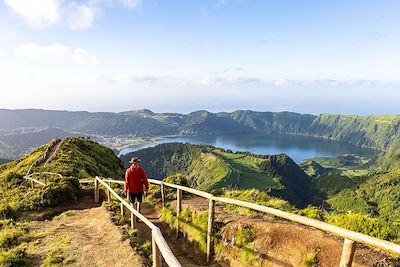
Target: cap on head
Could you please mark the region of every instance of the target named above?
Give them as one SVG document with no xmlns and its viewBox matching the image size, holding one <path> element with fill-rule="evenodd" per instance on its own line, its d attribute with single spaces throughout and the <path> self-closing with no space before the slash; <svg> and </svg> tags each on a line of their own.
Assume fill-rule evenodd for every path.
<svg viewBox="0 0 400 267">
<path fill-rule="evenodd" d="M 133 157 L 129 162 L 129 163 L 134 164 L 138 163 L 142 160 L 141 159 L 137 157 Z"/>
</svg>

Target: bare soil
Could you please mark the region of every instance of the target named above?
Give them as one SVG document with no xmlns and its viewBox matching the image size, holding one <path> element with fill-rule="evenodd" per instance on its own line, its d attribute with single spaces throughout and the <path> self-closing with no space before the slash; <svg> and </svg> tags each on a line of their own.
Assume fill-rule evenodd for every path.
<svg viewBox="0 0 400 267">
<path fill-rule="evenodd" d="M 75 207 L 62 206 L 59 210 L 55 209 L 44 215 L 46 218 L 70 207 L 70 209 L 51 220 L 39 221 L 30 228 L 30 233 L 38 239 L 34 243 L 34 251 L 33 266 L 38 266 L 42 263 L 52 250 L 59 248 L 63 251 L 62 256 L 66 259 L 71 259 L 71 263 L 67 266 L 97 266 L 101 267 L 118 266 L 133 266 L 137 267 L 146 266 L 146 260 L 136 251 L 132 248 L 127 240 L 123 241 L 123 237 L 118 227 L 112 224 L 110 214 L 104 207 L 98 206 L 91 206 L 87 203 L 93 203 L 93 197 L 86 195 L 78 203 L 82 203 Z"/>
</svg>

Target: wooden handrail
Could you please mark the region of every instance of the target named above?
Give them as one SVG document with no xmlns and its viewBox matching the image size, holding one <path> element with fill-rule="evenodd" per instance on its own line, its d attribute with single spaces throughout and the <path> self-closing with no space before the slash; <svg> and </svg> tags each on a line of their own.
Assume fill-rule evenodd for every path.
<svg viewBox="0 0 400 267">
<path fill-rule="evenodd" d="M 58 173 L 48 172 L 36 172 L 29 174 L 28 177 L 31 177 L 36 174 L 43 174 L 52 175 L 56 175 L 60 177 L 60 178 L 64 177 L 62 175 Z"/>
<path fill-rule="evenodd" d="M 211 233 L 215 214 L 214 211 L 214 203 L 217 202 L 236 205 L 258 211 L 284 219 L 321 230 L 335 235 L 344 238 L 344 242 L 340 266 L 351 266 L 355 248 L 354 242 L 356 242 L 400 256 L 400 245 L 373 237 L 357 232 L 349 230 L 317 220 L 306 217 L 261 205 L 231 198 L 216 197 L 211 194 L 195 189 L 179 185 L 164 182 L 159 180 L 149 179 L 149 183 L 160 185 L 163 191 L 165 186 L 177 189 L 178 193 L 184 191 L 208 199 L 210 203 L 209 208 L 207 243 L 207 260 L 210 261 L 212 238 Z M 114 191 L 108 183 L 113 183 L 123 185 L 125 181 L 109 179 L 103 180 L 96 176 L 95 180 L 101 184 L 113 195 L 133 214 L 145 223 L 152 231 L 153 242 L 155 246 L 152 253 L 158 253 L 158 249 L 165 261 L 170 266 L 181 266 L 171 251 L 161 233 L 160 229 L 134 208 Z M 46 185 L 45 184 L 26 175 L 24 178 L 42 185 Z M 158 260 L 153 258 L 153 263 L 157 266 Z M 87 183 L 92 181 L 86 180 L 79 182 Z M 163 201 L 164 199 L 164 192 L 161 192 Z"/>
<path fill-rule="evenodd" d="M 152 232 L 152 239 L 153 261 L 153 267 L 161 267 L 161 258 L 157 257 L 159 256 L 158 252 L 160 252 L 165 261 L 169 266 L 174 267 L 181 267 L 181 265 L 169 247 L 162 234 L 160 229 L 149 220 L 143 215 L 135 209 L 127 202 L 112 189 L 113 188 L 105 182 L 123 184 L 123 182 L 121 181 L 107 179 L 103 180 L 98 177 L 95 177 L 95 184 L 96 186 L 96 181 L 102 185 L 113 195 L 133 214 L 135 215 L 134 220 L 136 220 L 135 216 L 138 218 L 150 228 Z M 96 191 L 95 195 L 98 195 L 98 187 L 94 186 Z"/>
<path fill-rule="evenodd" d="M 42 182 L 40 182 L 40 181 L 29 176 L 24 176 L 23 178 L 27 180 L 29 180 L 43 186 L 46 186 L 46 184 Z"/>
<path fill-rule="evenodd" d="M 213 197 L 212 199 L 219 202 L 230 204 L 232 204 L 243 207 L 248 208 L 262 212 L 294 222 L 313 227 L 333 234 L 347 239 L 351 240 L 373 247 L 392 253 L 400 255 L 400 245 L 356 232 L 352 231 L 333 225 L 320 221 L 306 217 L 272 208 L 244 201 L 233 199 L 227 198 Z"/>
<path fill-rule="evenodd" d="M 231 204 L 251 209 L 269 214 L 281 218 L 315 228 L 323 231 L 328 232 L 345 239 L 340 266 L 351 266 L 355 247 L 353 242 L 356 242 L 397 255 L 400 255 L 400 245 L 387 241 L 376 238 L 357 232 L 349 230 L 317 220 L 306 217 L 257 204 L 239 200 L 228 198 L 216 197 L 211 194 L 195 189 L 179 185 L 164 182 L 159 180 L 149 179 L 150 183 L 158 185 L 161 185 L 163 191 L 163 187 L 165 186 L 177 189 L 178 191 L 185 191 L 202 197 L 210 200 L 209 210 L 207 244 L 207 260 L 210 261 L 211 247 L 211 233 L 214 219 L 214 201 L 224 203 Z M 108 179 L 107 181 L 112 183 L 125 184 L 121 181 Z M 181 203 L 177 203 L 177 210 L 179 213 Z M 164 192 L 161 192 L 162 196 L 164 196 Z"/>
</svg>

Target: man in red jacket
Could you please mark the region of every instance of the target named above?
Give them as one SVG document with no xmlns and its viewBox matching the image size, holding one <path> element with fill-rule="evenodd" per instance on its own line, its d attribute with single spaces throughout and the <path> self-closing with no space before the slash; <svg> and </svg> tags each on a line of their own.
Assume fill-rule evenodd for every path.
<svg viewBox="0 0 400 267">
<path fill-rule="evenodd" d="M 137 200 L 137 209 L 140 213 L 140 208 L 143 197 L 143 192 L 148 190 L 149 186 L 148 179 L 146 173 L 143 168 L 138 165 L 141 160 L 137 157 L 133 157 L 130 162 L 132 166 L 126 170 L 125 174 L 124 193 L 127 193 L 128 197 L 130 203 L 135 203 Z"/>
</svg>

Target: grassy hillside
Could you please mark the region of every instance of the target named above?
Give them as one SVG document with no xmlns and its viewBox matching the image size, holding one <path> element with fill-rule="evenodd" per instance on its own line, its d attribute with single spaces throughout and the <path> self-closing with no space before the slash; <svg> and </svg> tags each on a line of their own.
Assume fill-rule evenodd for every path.
<svg viewBox="0 0 400 267">
<path fill-rule="evenodd" d="M 269 191 L 272 196 L 281 197 L 300 207 L 313 202 L 316 194 L 312 187 L 311 180 L 287 155 L 261 156 L 248 153 L 235 153 L 221 149 L 206 145 L 197 145 L 177 143 L 168 143 L 145 149 L 123 156 L 122 159 L 126 167 L 130 158 L 134 155 L 142 158 L 142 165 L 147 171 L 149 176 L 160 179 L 178 173 L 182 173 L 188 181 L 191 186 L 203 190 L 209 191 L 220 188 L 235 189 L 251 189 L 255 188 L 264 191 Z"/>
<path fill-rule="evenodd" d="M 111 149 L 103 146 L 91 140 L 78 138 L 67 138 L 61 143 L 56 156 L 46 167 L 39 167 L 33 170 L 36 171 L 46 171 L 59 173 L 65 176 L 73 176 L 79 178 L 84 178 L 97 176 L 108 177 L 122 178 L 124 174 L 124 169 L 119 159 L 115 155 Z"/>
<path fill-rule="evenodd" d="M 321 137 L 327 138 L 360 146 L 376 148 L 382 150 L 399 141 L 399 135 L 400 115 L 363 116 L 347 115 L 340 115 L 322 114 L 315 119 L 308 130 L 308 133 Z"/>
<path fill-rule="evenodd" d="M 395 144 L 390 147 L 385 151 L 381 153 L 377 156 L 375 160 L 373 160 L 371 170 L 377 171 L 380 172 L 385 172 L 400 169 L 400 144 Z"/>
<path fill-rule="evenodd" d="M 381 218 L 390 225 L 396 226 L 400 232 L 400 211 L 399 207 L 400 199 L 400 171 L 374 175 L 370 177 L 364 182 L 358 183 L 357 186 L 351 185 L 347 188 L 343 189 L 338 193 L 330 197 L 327 201 L 335 211 L 352 211 L 368 215 L 372 217 Z"/>
</svg>

